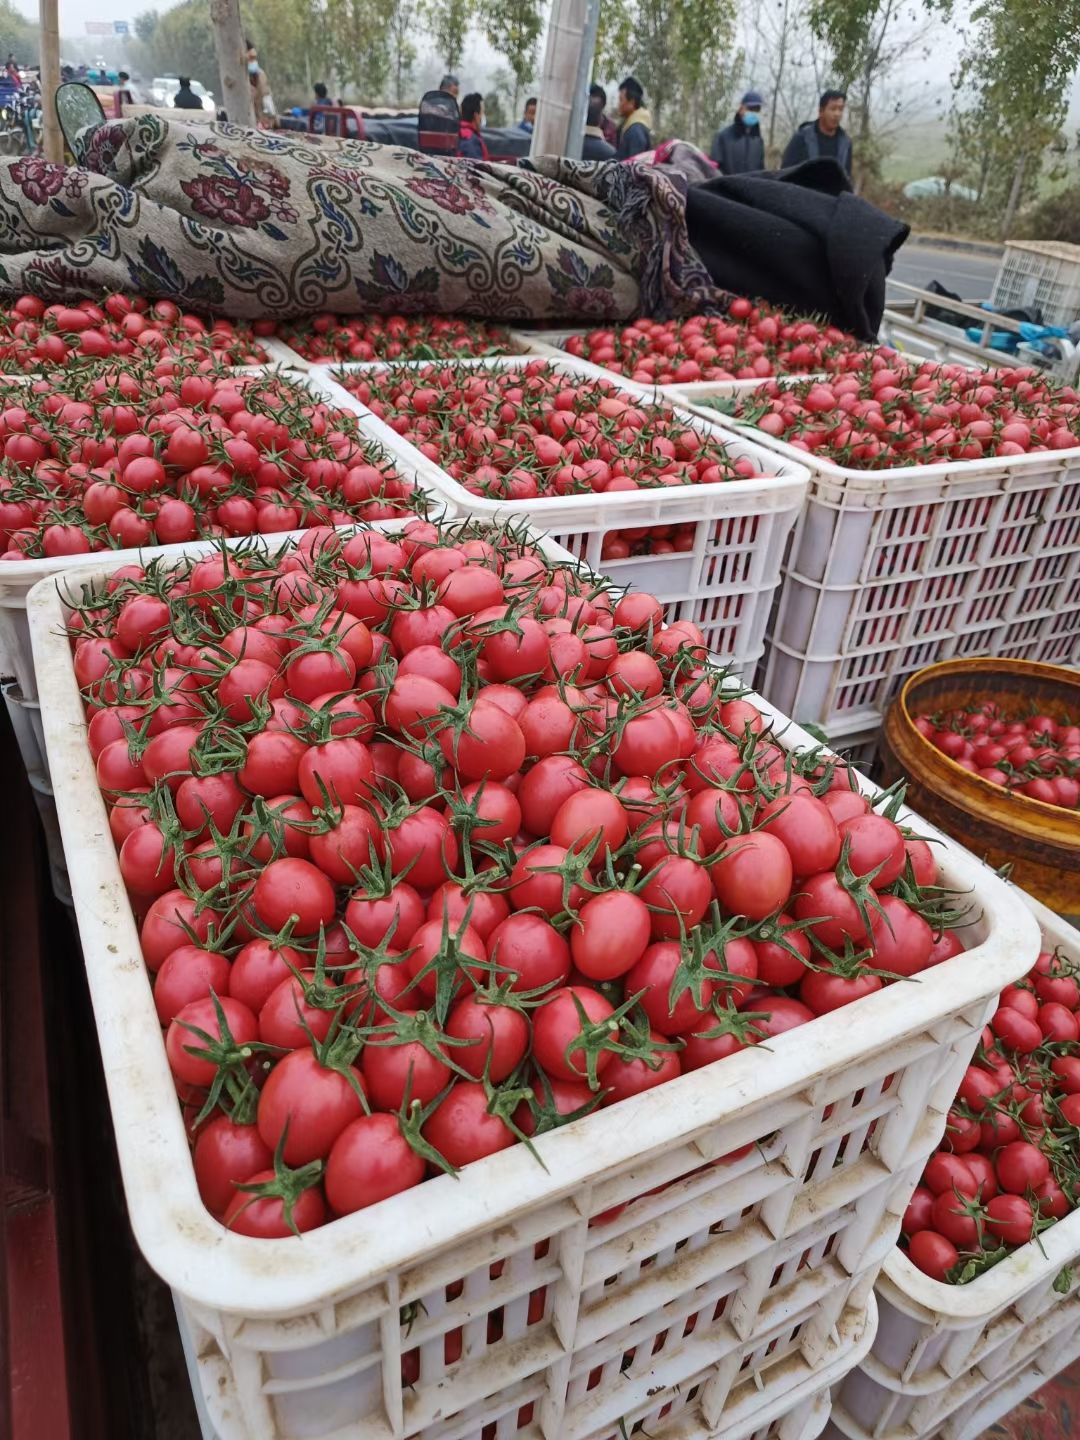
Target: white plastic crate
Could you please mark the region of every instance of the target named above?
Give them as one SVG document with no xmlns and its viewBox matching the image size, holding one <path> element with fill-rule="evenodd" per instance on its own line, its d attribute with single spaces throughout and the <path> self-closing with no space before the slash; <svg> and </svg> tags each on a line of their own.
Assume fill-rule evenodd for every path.
<svg viewBox="0 0 1080 1440">
<path fill-rule="evenodd" d="M 931 1436 L 946 1440 L 979 1440 L 995 1423 L 1080 1357 L 1080 1295 L 1073 1295 L 1063 1306 L 1005 1340 L 989 1361 L 990 1374 L 977 1367 L 951 1384 L 942 1394 L 923 1395 L 912 1391 L 898 1392 L 882 1380 L 871 1355 L 834 1392 L 830 1421 L 824 1433 L 828 1440 L 929 1440 Z M 885 1314 L 886 1304 L 879 1295 L 879 1307 Z"/>
<path fill-rule="evenodd" d="M 991 302 L 995 308 L 1003 310 L 1034 307 L 1040 310 L 1044 324 L 1067 327 L 1080 317 L 1080 246 L 1063 242 L 1027 241 L 1011 241 L 1006 243 L 991 295 Z"/>
<path fill-rule="evenodd" d="M 22 699 L 26 704 L 35 705 L 37 695 L 26 614 L 26 600 L 30 591 L 41 579 L 51 576 L 59 577 L 94 562 L 99 554 L 110 565 L 147 562 L 157 556 L 188 552 L 201 541 L 168 546 L 149 546 L 138 549 L 117 550 L 0 563 L 0 677 L 12 677 L 17 681 Z M 366 430 L 372 456 L 382 448 L 382 459 L 393 460 L 400 473 L 423 494 L 433 516 L 444 513 L 447 508 L 428 478 L 429 469 L 417 452 L 407 453 L 411 447 L 379 445 L 369 426 L 361 425 L 361 436 Z M 315 399 L 327 400 L 324 387 L 310 384 L 303 374 L 290 374 L 287 378 L 296 388 L 309 390 Z M 341 390 L 333 399 L 355 416 L 357 409 L 354 399 Z M 242 546 L 260 538 L 242 535 L 226 542 L 232 546 Z M 304 533 L 297 530 L 269 538 L 280 542 Z M 261 374 L 265 366 L 237 373 Z"/>
<path fill-rule="evenodd" d="M 829 1419 L 831 1390 L 842 1374 L 865 1359 L 877 1329 L 877 1304 L 872 1294 L 862 1315 L 852 1311 L 845 1314 L 837 1333 L 845 1348 L 841 1358 L 782 1398 L 788 1408 L 776 1418 L 768 1418 L 778 1402 L 774 1401 L 762 1410 L 752 1377 L 731 1390 L 725 1407 L 723 1440 L 818 1440 Z M 699 1388 L 711 1378 L 707 1371 L 696 1383 L 685 1383 L 674 1397 L 659 1408 L 654 1418 L 646 1417 L 635 1433 L 671 1440 L 701 1440 L 702 1432 L 697 1421 Z M 222 1440 L 212 1422 L 201 1392 L 195 1342 L 181 1305 L 176 1310 L 182 1346 L 195 1400 L 197 1420 L 202 1440 Z M 738 1423 L 737 1412 L 740 1408 L 753 1412 L 752 1430 L 747 1430 L 747 1422 Z M 689 1428 L 679 1417 L 689 1411 Z"/>
<path fill-rule="evenodd" d="M 971 894 L 973 949 L 918 978 L 862 1000 L 858 1014 L 837 1012 L 749 1051 L 540 1138 L 543 1167 L 519 1146 L 294 1240 L 260 1242 L 226 1232 L 201 1206 L 145 969 L 92 767 L 57 586 L 43 582 L 30 596 L 29 609 L 50 761 L 66 781 L 57 798 L 131 1221 L 146 1258 L 172 1288 L 189 1329 L 206 1410 L 221 1440 L 388 1440 L 421 1435 L 427 1440 L 616 1440 L 643 1419 L 656 1440 L 750 1436 L 847 1368 L 880 1265 L 893 1248 L 902 1211 L 945 1122 L 945 1115 L 998 989 L 1030 968 L 1038 947 L 1037 927 L 1015 892 L 942 836 L 942 868 L 947 883 Z M 401 1356 L 414 1353 L 420 1374 L 412 1387 L 401 1388 Z M 464 1358 L 446 1365 L 444 1341 L 460 1331 Z M 808 736 L 788 725 L 783 744 L 811 744 Z M 108 574 L 104 560 L 77 578 Z"/>
<path fill-rule="evenodd" d="M 786 458 L 802 460 L 811 473 L 808 497 L 789 546 L 776 614 L 771 623 L 763 687 L 777 705 L 800 720 L 828 728 L 837 721 L 876 725 L 905 678 L 928 663 L 955 656 L 1008 653 L 1023 658 L 1080 664 L 1080 449 L 872 471 L 846 468 L 732 421 L 733 426 Z"/>
<path fill-rule="evenodd" d="M 833 1423 L 838 1433 L 859 1440 L 921 1440 L 940 1433 L 952 1440 L 970 1440 L 1080 1354 L 1080 1212 L 1074 1212 L 976 1279 L 963 1286 L 946 1285 L 925 1275 L 897 1248 L 888 1259 L 877 1284 L 880 1324 L 870 1356 L 834 1392 Z M 1024 897 L 1040 924 L 1046 949 L 1061 946 L 1066 955 L 1080 961 L 1080 933 L 1033 899 Z"/>
<path fill-rule="evenodd" d="M 439 491 L 452 518 L 467 516 L 523 522 L 548 535 L 580 560 L 618 584 L 646 589 L 663 603 L 667 620 L 689 619 L 701 626 L 709 649 L 750 678 L 764 648 L 765 631 L 780 576 L 780 566 L 788 536 L 806 497 L 808 470 L 788 457 L 780 458 L 746 436 L 671 407 L 681 419 L 725 445 L 734 457 L 746 456 L 769 478 L 616 493 L 555 496 L 526 501 L 498 501 L 472 495 L 334 380 L 334 373 L 377 373 L 388 368 L 376 362 L 355 366 L 312 368 L 307 379 L 336 404 L 350 404 L 374 436 L 417 467 L 427 488 Z M 604 536 L 611 530 L 695 523 L 695 539 L 692 551 L 615 560 L 600 558 Z M 558 372 L 580 379 L 597 379 L 642 403 L 657 403 L 656 392 L 572 359 L 550 359 Z M 537 356 L 458 362 L 472 367 L 494 369 L 522 368 Z"/>
</svg>

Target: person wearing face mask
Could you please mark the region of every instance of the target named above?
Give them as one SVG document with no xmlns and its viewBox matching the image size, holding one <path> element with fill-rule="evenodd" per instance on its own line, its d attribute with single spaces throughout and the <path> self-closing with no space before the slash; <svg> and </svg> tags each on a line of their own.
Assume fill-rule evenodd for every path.
<svg viewBox="0 0 1080 1440">
<path fill-rule="evenodd" d="M 252 92 L 252 100 L 257 125 L 269 127 L 273 125 L 276 114 L 269 81 L 265 71 L 260 66 L 255 46 L 249 46 L 247 52 L 247 66 Z"/>
<path fill-rule="evenodd" d="M 713 140 L 710 157 L 725 175 L 734 175 L 763 170 L 765 166 L 764 141 L 761 133 L 760 118 L 763 102 L 761 94 L 755 90 L 748 90 L 743 95 L 732 124 L 718 131 Z"/>
</svg>

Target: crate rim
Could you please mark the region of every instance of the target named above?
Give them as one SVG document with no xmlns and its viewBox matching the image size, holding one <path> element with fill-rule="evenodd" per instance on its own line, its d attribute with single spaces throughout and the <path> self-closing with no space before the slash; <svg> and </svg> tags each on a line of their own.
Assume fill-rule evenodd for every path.
<svg viewBox="0 0 1080 1440">
<path fill-rule="evenodd" d="M 766 508 L 776 510 L 804 504 L 811 477 L 808 467 L 795 456 L 778 456 L 743 429 L 729 428 L 672 401 L 656 388 L 645 386 L 567 355 L 553 353 L 449 360 L 385 362 L 381 361 L 312 366 L 305 377 L 323 391 L 324 398 L 351 409 L 366 422 L 368 433 L 423 474 L 442 500 L 467 507 L 475 515 L 489 517 L 527 516 L 542 524 L 565 528 L 586 517 L 603 524 L 603 510 L 626 507 L 631 511 L 693 496 L 701 497 L 702 521 L 718 518 L 749 500 L 772 502 Z M 446 365 L 493 370 L 517 369 L 540 361 L 562 373 L 603 382 L 645 404 L 668 406 L 679 419 L 700 429 L 703 423 L 712 438 L 727 447 L 737 459 L 744 455 L 759 465 L 775 465 L 780 458 L 790 467 L 760 478 L 732 480 L 718 484 L 581 494 L 505 501 L 473 495 L 377 415 L 334 377 L 338 374 L 396 371 Z M 614 525 L 632 524 L 632 519 L 612 520 Z"/>
<path fill-rule="evenodd" d="M 1080 265 L 1080 245 L 1069 242 L 1053 241 L 1009 240 L 1004 241 L 1003 262 L 1009 250 L 1019 250 L 1029 253 L 1034 253 L 1043 257 Z"/>
<path fill-rule="evenodd" d="M 85 954 L 131 1221 L 143 1253 L 156 1271 L 188 1300 L 231 1313 L 280 1318 L 323 1306 L 495 1226 L 512 1230 L 515 1218 L 544 1203 L 572 1203 L 575 1189 L 614 1167 L 685 1141 L 730 1117 L 806 1088 L 814 1080 L 867 1054 L 866 1029 L 875 1025 L 891 1040 L 923 1032 L 939 1018 L 987 998 L 988 973 L 996 990 L 1024 972 L 1015 957 L 1036 954 L 1037 923 L 1003 881 L 919 819 L 920 832 L 942 839 L 947 881 L 976 895 L 987 924 L 987 940 L 911 982 L 863 998 L 860 1027 L 840 1010 L 775 1040 L 763 1070 L 753 1049 L 727 1058 L 722 1095 L 707 1068 L 626 1101 L 617 1125 L 606 1110 L 540 1139 L 546 1170 L 520 1145 L 469 1166 L 460 1180 L 440 1175 L 388 1201 L 306 1233 L 302 1240 L 264 1241 L 232 1234 L 210 1217 L 199 1197 L 139 942 L 85 740 L 85 726 L 66 636 L 62 601 L 52 576 L 30 591 L 28 607 L 50 765 L 66 779 L 57 801 Z M 755 695 L 788 746 L 818 744 Z M 106 575 L 116 566 L 99 561 L 82 570 L 82 578 Z M 677 1138 L 669 1112 L 677 1094 L 679 1114 Z M 860 789 L 875 795 L 878 789 L 859 776 Z M 78 863 L 97 848 L 97 866 Z M 454 1220 L 438 1213 L 445 1201 Z"/>
<path fill-rule="evenodd" d="M 1080 443 L 1067 449 L 1034 451 L 1015 456 L 999 456 L 941 461 L 928 465 L 902 465 L 872 470 L 847 467 L 816 453 L 803 451 L 776 437 L 769 436 L 754 426 L 730 416 L 725 418 L 733 430 L 754 436 L 759 444 L 809 468 L 813 475 L 844 482 L 845 487 L 880 497 L 886 493 L 889 484 L 899 479 L 905 483 L 920 485 L 951 479 L 965 479 L 985 474 L 1019 472 L 1060 461 L 1074 461 L 1080 458 Z M 710 385 L 721 395 L 732 393 L 726 389 L 733 382 L 700 382 L 694 396 L 686 401 L 686 408 L 695 414 L 708 418 L 707 408 L 698 403 Z M 784 375 L 765 378 L 756 385 L 746 385 L 746 391 L 772 381 L 789 386 L 820 377 Z"/>
</svg>

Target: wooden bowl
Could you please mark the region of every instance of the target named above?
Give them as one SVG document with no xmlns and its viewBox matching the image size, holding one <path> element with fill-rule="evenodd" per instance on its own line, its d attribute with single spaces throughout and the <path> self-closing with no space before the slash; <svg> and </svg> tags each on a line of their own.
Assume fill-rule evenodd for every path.
<svg viewBox="0 0 1080 1440">
<path fill-rule="evenodd" d="M 1014 883 L 1060 913 L 1080 912 L 1080 814 L 1011 792 L 970 772 L 942 753 L 915 727 L 916 715 L 995 701 L 1018 713 L 1033 710 L 1080 724 L 1080 673 L 1066 668 L 1013 659 L 975 658 L 943 661 L 911 675 L 887 713 L 879 754 L 886 784 L 908 777 L 907 804 L 995 868 L 1010 865 Z"/>
</svg>

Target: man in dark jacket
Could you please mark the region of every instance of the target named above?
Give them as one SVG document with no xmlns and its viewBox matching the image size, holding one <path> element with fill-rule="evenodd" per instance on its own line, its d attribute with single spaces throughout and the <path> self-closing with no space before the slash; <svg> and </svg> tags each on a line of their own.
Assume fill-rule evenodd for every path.
<svg viewBox="0 0 1080 1440">
<path fill-rule="evenodd" d="M 820 96 L 818 120 L 803 123 L 791 138 L 783 154 L 781 167 L 786 168 L 810 160 L 821 158 L 834 158 L 849 177 L 852 173 L 852 147 L 850 138 L 841 126 L 846 100 L 846 93 L 838 90 L 827 90 Z"/>
<path fill-rule="evenodd" d="M 728 175 L 741 174 L 763 170 L 765 166 L 764 144 L 760 126 L 760 115 L 763 103 L 761 93 L 750 89 L 743 95 L 732 124 L 718 131 L 713 141 L 709 157 L 717 163 L 722 173 Z"/>
<path fill-rule="evenodd" d="M 651 117 L 643 105 L 644 91 L 639 81 L 630 75 L 619 86 L 618 103 L 621 120 L 618 131 L 617 154 L 618 159 L 625 160 L 652 150 Z"/>
<path fill-rule="evenodd" d="M 602 126 L 604 101 L 590 93 L 583 143 L 582 158 L 586 161 L 610 161 L 617 157 L 616 147 L 606 140 Z"/>
</svg>

